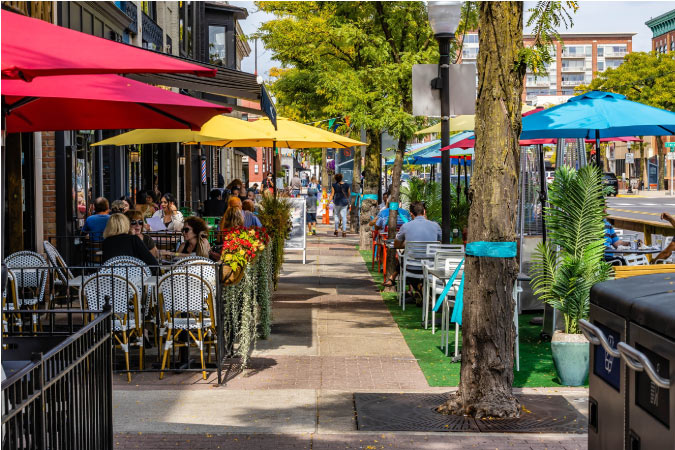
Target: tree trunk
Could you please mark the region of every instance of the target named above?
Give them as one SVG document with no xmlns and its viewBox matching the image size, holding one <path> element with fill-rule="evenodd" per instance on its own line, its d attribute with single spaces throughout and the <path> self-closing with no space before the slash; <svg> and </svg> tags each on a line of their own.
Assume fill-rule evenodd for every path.
<svg viewBox="0 0 675 450">
<path fill-rule="evenodd" d="M 392 183 L 389 189 L 390 193 L 388 201 L 390 205 L 397 202 L 400 206 L 400 198 L 401 176 L 407 141 L 404 137 L 399 137 L 398 145 L 392 170 Z M 388 238 L 393 239 L 396 234 L 398 211 L 390 209 L 388 224 Z M 395 270 L 395 261 L 396 253 L 392 251 L 387 253 L 387 268 L 386 279 L 391 279 Z"/>
<path fill-rule="evenodd" d="M 665 154 L 663 140 L 661 136 L 656 136 L 657 151 L 658 159 L 658 190 L 664 190 L 664 176 L 665 158 Z"/>
<path fill-rule="evenodd" d="M 360 185 L 361 163 L 361 147 L 355 147 L 352 149 L 354 158 L 353 163 L 353 174 L 351 192 L 358 195 L 352 195 L 350 201 L 350 232 L 358 232 L 359 212 L 358 207 L 358 203 L 361 189 Z"/>
<path fill-rule="evenodd" d="M 469 218 L 469 241 L 516 242 L 516 220 L 518 201 L 519 155 L 519 137 L 521 130 L 521 99 L 525 66 L 516 64 L 523 42 L 523 4 L 519 2 L 481 2 L 479 15 L 478 94 L 476 110 L 476 127 L 475 166 L 471 186 L 472 201 Z M 461 375 L 459 389 L 439 408 L 439 412 L 477 417 L 519 417 L 521 405 L 512 393 L 514 332 L 512 291 L 518 270 L 517 259 L 467 256 L 465 262 L 464 306 L 463 310 Z"/>
<path fill-rule="evenodd" d="M 364 169 L 365 173 L 363 191 L 364 195 L 378 195 L 380 167 L 380 145 L 381 139 L 379 130 L 368 130 L 368 145 L 366 151 Z M 372 199 L 363 199 L 360 211 L 360 249 L 371 249 L 371 228 L 368 223 L 377 215 L 378 200 Z"/>
</svg>

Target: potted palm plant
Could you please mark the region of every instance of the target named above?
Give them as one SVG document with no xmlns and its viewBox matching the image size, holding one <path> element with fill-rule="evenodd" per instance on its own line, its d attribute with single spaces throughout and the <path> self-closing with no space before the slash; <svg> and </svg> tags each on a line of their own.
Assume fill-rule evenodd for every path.
<svg viewBox="0 0 675 450">
<path fill-rule="evenodd" d="M 611 269 L 604 259 L 604 195 L 601 171 L 593 165 L 576 170 L 564 166 L 556 170 L 554 181 L 549 188 L 549 206 L 545 210 L 546 225 L 549 241 L 538 244 L 534 254 L 531 269 L 533 291 L 536 296 L 560 312 L 564 318 L 565 330 L 554 334 L 551 344 L 553 359 L 562 384 L 571 386 L 583 384 L 588 374 L 589 366 L 589 344 L 579 330 L 578 320 L 588 318 L 590 290 L 595 283 L 608 279 Z"/>
</svg>

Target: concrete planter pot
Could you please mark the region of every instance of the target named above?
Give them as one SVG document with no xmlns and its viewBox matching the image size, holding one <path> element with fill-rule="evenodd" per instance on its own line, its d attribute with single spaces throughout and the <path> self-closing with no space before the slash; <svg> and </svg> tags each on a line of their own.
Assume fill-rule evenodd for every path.
<svg viewBox="0 0 675 450">
<path fill-rule="evenodd" d="M 557 372 L 563 385 L 568 386 L 579 386 L 584 384 L 587 378 L 589 371 L 589 344 L 586 338 L 580 334 L 568 334 L 557 331 L 555 332 L 551 342 L 552 355 Z"/>
</svg>

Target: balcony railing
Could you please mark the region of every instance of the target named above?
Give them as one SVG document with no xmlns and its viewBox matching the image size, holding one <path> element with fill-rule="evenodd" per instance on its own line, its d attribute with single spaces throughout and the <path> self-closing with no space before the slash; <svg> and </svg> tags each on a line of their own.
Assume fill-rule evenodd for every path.
<svg viewBox="0 0 675 450">
<path fill-rule="evenodd" d="M 562 86 L 577 86 L 585 82 L 583 81 L 585 80 L 562 80 Z"/>
<path fill-rule="evenodd" d="M 626 56 L 627 55 L 627 51 L 620 51 L 616 52 L 612 51 L 605 51 L 604 53 L 604 57 L 607 58 L 622 58 Z"/>
<path fill-rule="evenodd" d="M 563 66 L 561 70 L 563 72 L 568 72 L 566 73 L 575 72 L 583 72 L 586 70 L 585 66 L 581 65 L 577 66 Z"/>
<path fill-rule="evenodd" d="M 540 79 L 536 80 L 527 80 L 526 82 L 526 86 L 529 87 L 547 87 L 551 84 L 550 83 L 548 79 Z"/>
<path fill-rule="evenodd" d="M 142 30 L 143 34 L 142 37 L 143 41 L 148 43 L 148 48 L 159 51 L 163 51 L 163 31 L 161 27 L 153 20 L 149 16 L 143 12 L 142 15 Z"/>
<path fill-rule="evenodd" d="M 138 33 L 137 14 L 137 7 L 135 3 L 131 1 L 124 1 L 121 9 L 125 14 L 131 18 L 131 22 L 128 27 L 128 29 L 131 33 L 136 34 Z"/>
<path fill-rule="evenodd" d="M 564 51 L 563 50 L 562 57 L 565 58 L 576 58 L 580 59 L 582 58 L 586 58 L 587 54 L 586 56 L 585 53 L 571 53 Z"/>
</svg>

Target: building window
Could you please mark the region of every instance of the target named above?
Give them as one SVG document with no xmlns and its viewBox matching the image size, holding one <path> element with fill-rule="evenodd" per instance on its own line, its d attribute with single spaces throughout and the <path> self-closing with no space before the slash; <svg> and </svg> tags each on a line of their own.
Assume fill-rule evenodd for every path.
<svg viewBox="0 0 675 450">
<path fill-rule="evenodd" d="M 599 72 L 603 72 L 605 69 L 604 61 L 598 61 L 597 64 L 597 71 Z"/>
<path fill-rule="evenodd" d="M 462 58 L 465 59 L 476 59 L 477 57 L 478 52 L 478 48 L 464 48 L 462 52 Z"/>
<path fill-rule="evenodd" d="M 254 173 L 257 174 L 259 173 L 259 166 L 260 165 L 256 164 L 254 166 Z"/>
<path fill-rule="evenodd" d="M 226 29 L 223 25 L 211 25 L 208 27 L 209 35 L 209 61 L 211 64 L 224 65 L 226 64 L 226 47 L 225 43 Z"/>
<path fill-rule="evenodd" d="M 152 20 L 156 22 L 157 20 L 157 13 L 156 2 L 152 1 L 142 1 L 141 4 L 141 8 L 144 13 L 149 16 Z"/>
<path fill-rule="evenodd" d="M 465 36 L 464 43 L 471 44 L 475 44 L 479 43 L 479 39 L 477 34 L 468 34 Z"/>
<path fill-rule="evenodd" d="M 610 68 L 614 69 L 620 66 L 623 62 L 623 60 L 607 60 L 606 63 L 606 68 Z"/>
<path fill-rule="evenodd" d="M 179 37 L 180 41 L 179 48 L 181 53 L 186 56 L 191 57 L 193 56 L 192 34 L 193 8 L 194 10 L 193 2 L 189 1 L 181 1 L 179 4 Z"/>
<path fill-rule="evenodd" d="M 604 55 L 604 47 L 602 46 L 598 46 L 597 49 L 597 56 L 599 57 L 603 57 Z"/>
</svg>

